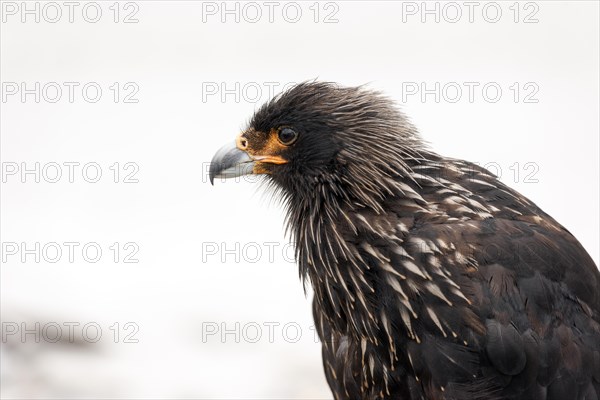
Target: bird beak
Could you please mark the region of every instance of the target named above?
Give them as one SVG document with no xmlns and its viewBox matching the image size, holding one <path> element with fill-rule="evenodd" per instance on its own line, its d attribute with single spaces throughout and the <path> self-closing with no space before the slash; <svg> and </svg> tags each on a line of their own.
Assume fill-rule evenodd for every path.
<svg viewBox="0 0 600 400">
<path fill-rule="evenodd" d="M 224 146 L 217 151 L 211 162 L 209 170 L 209 177 L 210 181 L 214 186 L 214 178 L 232 178 L 253 173 L 253 169 L 255 165 L 255 161 L 250 157 L 248 153 L 238 148 L 236 142 L 233 142 Z"/>
</svg>

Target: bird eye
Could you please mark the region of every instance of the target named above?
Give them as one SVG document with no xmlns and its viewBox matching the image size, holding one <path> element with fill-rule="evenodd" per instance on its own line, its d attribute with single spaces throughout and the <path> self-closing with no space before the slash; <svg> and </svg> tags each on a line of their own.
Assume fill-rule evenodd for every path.
<svg viewBox="0 0 600 400">
<path fill-rule="evenodd" d="M 279 130 L 278 134 L 278 138 L 281 143 L 285 145 L 290 145 L 296 140 L 298 136 L 297 132 L 292 129 L 288 127 L 284 127 Z"/>
</svg>

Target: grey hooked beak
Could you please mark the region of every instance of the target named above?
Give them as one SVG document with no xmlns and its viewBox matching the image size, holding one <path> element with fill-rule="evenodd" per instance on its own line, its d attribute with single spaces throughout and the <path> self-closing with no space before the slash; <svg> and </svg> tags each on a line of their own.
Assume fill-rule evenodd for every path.
<svg viewBox="0 0 600 400">
<path fill-rule="evenodd" d="M 209 177 L 210 181 L 214 186 L 214 178 L 232 178 L 253 173 L 255 162 L 246 152 L 241 150 L 236 146 L 236 142 L 229 143 L 217 151 L 212 160 L 209 170 Z"/>
</svg>

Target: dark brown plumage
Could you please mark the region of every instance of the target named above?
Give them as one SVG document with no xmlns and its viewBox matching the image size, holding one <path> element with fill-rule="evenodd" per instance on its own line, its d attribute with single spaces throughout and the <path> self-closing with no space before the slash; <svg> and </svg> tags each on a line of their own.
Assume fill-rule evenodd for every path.
<svg viewBox="0 0 600 400">
<path fill-rule="evenodd" d="M 312 82 L 298 85 L 261 107 L 233 146 L 218 151 L 211 166 L 211 179 L 250 173 L 264 174 L 285 202 L 288 212 L 288 225 L 295 241 L 300 272 L 314 288 L 313 314 L 322 343 L 325 375 L 336 399 L 526 399 L 531 400 L 600 399 L 600 273 L 588 254 L 568 231 L 529 200 L 497 180 L 489 171 L 468 162 L 439 156 L 425 146 L 410 123 L 387 98 L 363 88 L 340 88 L 333 84 Z"/>
</svg>

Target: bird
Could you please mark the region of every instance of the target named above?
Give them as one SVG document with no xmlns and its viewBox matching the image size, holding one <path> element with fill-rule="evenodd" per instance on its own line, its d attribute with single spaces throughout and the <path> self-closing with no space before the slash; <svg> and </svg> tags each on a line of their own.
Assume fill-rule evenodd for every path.
<svg viewBox="0 0 600 400">
<path fill-rule="evenodd" d="M 391 98 L 364 85 L 353 87 L 315 80 L 302 82 L 273 97 L 256 110 L 245 129 L 233 141 L 216 152 L 209 166 L 210 181 L 250 174 L 262 175 L 268 188 L 285 207 L 286 230 L 295 245 L 295 255 L 302 281 L 313 290 L 312 312 L 321 345 L 324 375 L 335 399 L 554 400 L 600 400 L 600 274 L 592 258 L 568 230 L 524 196 L 500 181 L 494 174 L 473 162 L 438 155 Z"/>
</svg>

